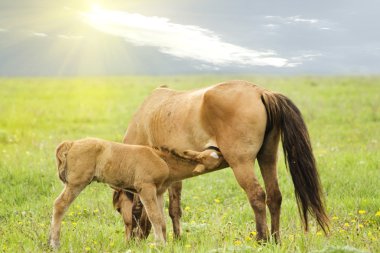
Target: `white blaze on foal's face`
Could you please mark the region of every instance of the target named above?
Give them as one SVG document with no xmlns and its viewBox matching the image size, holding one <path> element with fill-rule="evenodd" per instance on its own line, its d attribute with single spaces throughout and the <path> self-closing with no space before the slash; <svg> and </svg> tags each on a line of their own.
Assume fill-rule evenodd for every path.
<svg viewBox="0 0 380 253">
<path fill-rule="evenodd" d="M 217 153 L 215 152 L 213 152 L 209 155 L 212 157 L 216 159 L 219 159 L 219 157 Z"/>
</svg>

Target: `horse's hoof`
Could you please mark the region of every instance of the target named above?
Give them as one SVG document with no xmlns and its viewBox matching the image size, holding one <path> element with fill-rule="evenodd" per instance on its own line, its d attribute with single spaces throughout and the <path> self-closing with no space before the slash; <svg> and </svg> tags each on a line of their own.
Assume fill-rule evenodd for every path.
<svg viewBox="0 0 380 253">
<path fill-rule="evenodd" d="M 269 237 L 264 235 L 260 235 L 258 234 L 257 233 L 256 240 L 258 243 L 258 244 L 262 245 L 268 243 L 269 241 Z"/>
</svg>

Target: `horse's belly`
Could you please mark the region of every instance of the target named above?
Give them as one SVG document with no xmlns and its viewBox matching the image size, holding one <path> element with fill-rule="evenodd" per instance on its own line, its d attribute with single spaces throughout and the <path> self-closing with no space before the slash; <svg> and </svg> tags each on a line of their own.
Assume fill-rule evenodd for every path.
<svg viewBox="0 0 380 253">
<path fill-rule="evenodd" d="M 147 136 L 149 145 L 159 147 L 165 146 L 171 149 L 173 148 L 179 150 L 187 150 L 185 149 L 199 150 L 199 151 L 204 149 L 208 146 L 216 146 L 213 141 L 211 136 L 203 129 L 199 123 L 193 122 L 196 124 L 192 124 L 184 126 L 170 126 L 163 124 L 158 132 L 158 133 Z"/>
</svg>

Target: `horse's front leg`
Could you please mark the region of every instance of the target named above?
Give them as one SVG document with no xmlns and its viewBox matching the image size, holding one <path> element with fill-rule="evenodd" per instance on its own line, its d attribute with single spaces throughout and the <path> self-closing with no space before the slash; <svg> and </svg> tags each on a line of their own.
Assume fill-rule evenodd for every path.
<svg viewBox="0 0 380 253">
<path fill-rule="evenodd" d="M 169 214 L 171 218 L 173 226 L 174 237 L 178 238 L 180 237 L 182 232 L 180 220 L 182 216 L 181 203 L 181 201 L 182 181 L 180 181 L 172 184 L 169 188 Z"/>
</svg>

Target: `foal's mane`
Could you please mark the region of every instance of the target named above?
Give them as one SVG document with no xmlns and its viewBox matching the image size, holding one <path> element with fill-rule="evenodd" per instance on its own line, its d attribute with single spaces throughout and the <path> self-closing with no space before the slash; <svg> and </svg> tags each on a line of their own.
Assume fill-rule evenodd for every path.
<svg viewBox="0 0 380 253">
<path fill-rule="evenodd" d="M 165 160 L 172 159 L 178 162 L 189 163 L 195 164 L 199 163 L 195 160 L 191 158 L 185 156 L 176 150 L 175 149 L 171 149 L 166 146 L 163 146 L 159 147 L 153 147 L 153 148 L 159 155 L 161 157 Z"/>
</svg>

